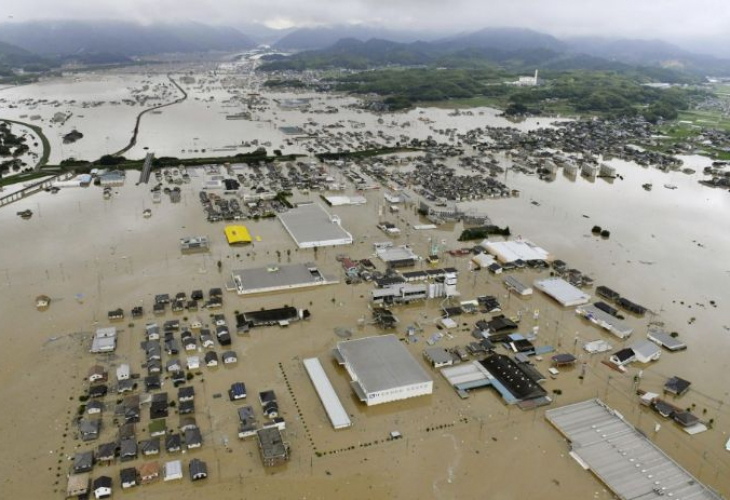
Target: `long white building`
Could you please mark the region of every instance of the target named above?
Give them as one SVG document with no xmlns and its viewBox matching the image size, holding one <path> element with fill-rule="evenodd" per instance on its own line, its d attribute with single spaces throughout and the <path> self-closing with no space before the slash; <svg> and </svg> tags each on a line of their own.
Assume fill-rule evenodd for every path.
<svg viewBox="0 0 730 500">
<path fill-rule="evenodd" d="M 339 342 L 333 353 L 338 362 L 346 369 L 352 380 L 350 384 L 360 400 L 369 406 L 431 394 L 433 390 L 433 381 L 416 359 L 412 356 L 395 335 L 384 335 Z"/>
</svg>

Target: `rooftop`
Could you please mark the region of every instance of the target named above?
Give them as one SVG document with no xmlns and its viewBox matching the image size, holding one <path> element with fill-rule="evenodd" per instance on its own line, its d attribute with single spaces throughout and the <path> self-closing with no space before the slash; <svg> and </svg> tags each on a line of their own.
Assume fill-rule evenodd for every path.
<svg viewBox="0 0 730 500">
<path fill-rule="evenodd" d="M 352 244 L 353 238 L 351 234 L 342 228 L 339 217 L 330 215 L 320 204 L 303 204 L 278 216 L 287 231 L 297 244 L 299 248 L 306 248 Z"/>
<path fill-rule="evenodd" d="M 273 264 L 265 267 L 232 271 L 232 276 L 239 295 L 262 293 L 329 284 L 338 282 L 336 278 L 323 275 L 314 263 L 282 265 Z"/>
<path fill-rule="evenodd" d="M 352 424 L 349 417 L 320 362 L 317 358 L 309 358 L 302 361 L 330 420 L 335 429 L 350 427 Z"/>
<path fill-rule="evenodd" d="M 648 500 L 666 497 L 699 500 L 721 500 L 720 496 L 710 490 L 665 454 L 648 439 L 640 433 L 619 414 L 598 400 L 594 399 L 544 412 L 547 420 L 559 430 L 571 443 L 572 455 L 589 469 L 621 499 L 637 499 Z"/>
<path fill-rule="evenodd" d="M 534 281 L 534 287 L 553 298 L 563 306 L 566 307 L 575 306 L 587 303 L 590 299 L 590 295 L 586 294 L 576 287 L 561 278 L 549 278 L 541 280 Z"/>
<path fill-rule="evenodd" d="M 394 334 L 338 342 L 336 349 L 339 353 L 353 378 L 366 393 L 374 393 L 409 385 L 431 382 L 431 378 L 401 343 Z"/>
</svg>

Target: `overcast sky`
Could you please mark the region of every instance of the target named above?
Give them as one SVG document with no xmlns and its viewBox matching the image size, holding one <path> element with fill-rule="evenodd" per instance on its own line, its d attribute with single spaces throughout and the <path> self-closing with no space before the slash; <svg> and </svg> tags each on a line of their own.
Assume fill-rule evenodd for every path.
<svg viewBox="0 0 730 500">
<path fill-rule="evenodd" d="M 254 22 L 267 24 L 272 27 L 284 27 L 336 23 L 380 24 L 391 28 L 432 29 L 440 32 L 468 30 L 489 26 L 509 26 L 528 27 L 561 36 L 574 35 L 623 36 L 675 40 L 725 38 L 730 27 L 730 5 L 727 0 L 386 0 L 28 0 L 21 1 L 0 0 L 0 13 L 8 20 L 22 21 L 41 19 L 121 19 L 146 22 L 192 20 L 208 23 L 238 26 Z"/>
</svg>

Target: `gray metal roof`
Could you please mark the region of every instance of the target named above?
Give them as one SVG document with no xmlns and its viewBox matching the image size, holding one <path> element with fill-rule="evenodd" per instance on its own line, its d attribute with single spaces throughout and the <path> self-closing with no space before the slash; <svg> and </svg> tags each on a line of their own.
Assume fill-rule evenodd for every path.
<svg viewBox="0 0 730 500">
<path fill-rule="evenodd" d="M 431 378 L 422 367 L 394 335 L 385 335 L 338 342 L 337 347 L 351 375 L 367 393 L 374 393 L 409 385 L 431 382 Z"/>
<path fill-rule="evenodd" d="M 636 499 L 647 500 L 663 498 L 673 498 L 687 500 L 720 500 L 721 497 L 706 487 L 641 434 L 619 414 L 596 399 L 546 411 L 545 416 L 555 427 L 571 441 L 572 451 L 603 482 L 621 499 Z"/>
<path fill-rule="evenodd" d="M 287 231 L 300 248 L 349 244 L 353 242 L 353 236 L 342 228 L 338 218 L 333 218 L 320 204 L 303 204 L 278 216 Z"/>
<path fill-rule="evenodd" d="M 232 275 L 240 294 L 262 293 L 269 291 L 337 283 L 337 279 L 320 273 L 316 265 L 312 263 L 284 265 L 273 264 L 263 267 L 233 271 Z"/>
</svg>

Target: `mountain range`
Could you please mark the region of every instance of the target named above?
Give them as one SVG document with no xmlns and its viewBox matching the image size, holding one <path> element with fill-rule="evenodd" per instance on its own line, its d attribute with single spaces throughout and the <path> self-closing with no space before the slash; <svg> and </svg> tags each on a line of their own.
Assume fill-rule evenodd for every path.
<svg viewBox="0 0 730 500">
<path fill-rule="evenodd" d="M 709 55 L 698 54 L 659 40 L 636 40 L 589 37 L 560 39 L 549 34 L 521 28 L 486 28 L 478 31 L 447 35 L 443 33 L 396 30 L 360 25 L 343 25 L 277 30 L 254 24 L 237 27 L 213 26 L 195 22 L 179 23 L 160 23 L 144 25 L 120 21 L 36 21 L 0 23 L 0 70 L 18 67 L 30 69 L 72 61 L 90 64 L 127 62 L 130 58 L 166 53 L 221 51 L 231 52 L 250 49 L 262 43 L 287 52 L 308 51 L 277 62 L 280 68 L 295 68 L 314 62 L 323 66 L 340 64 L 357 68 L 394 64 L 401 65 L 435 64 L 446 66 L 470 64 L 480 60 L 514 68 L 537 66 L 548 69 L 607 69 L 638 66 L 676 70 L 702 75 L 713 74 L 730 74 L 730 61 Z"/>
</svg>

